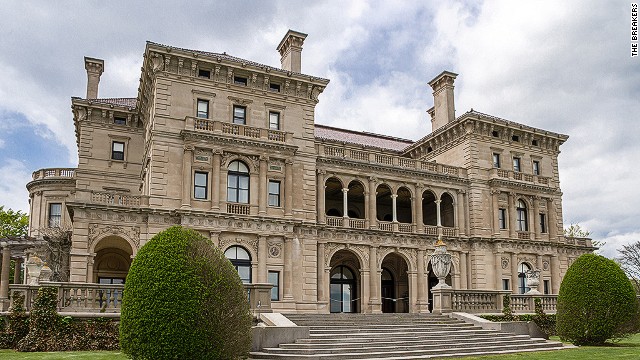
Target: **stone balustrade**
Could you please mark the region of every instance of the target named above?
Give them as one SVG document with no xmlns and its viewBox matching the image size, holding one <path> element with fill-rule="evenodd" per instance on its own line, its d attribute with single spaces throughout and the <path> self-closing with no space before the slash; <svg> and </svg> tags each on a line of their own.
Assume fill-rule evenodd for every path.
<svg viewBox="0 0 640 360">
<path fill-rule="evenodd" d="M 93 191 L 91 194 L 91 202 L 95 203 L 111 205 L 116 205 L 137 207 L 141 205 L 141 196 L 137 196 L 123 193 L 103 192 Z"/>
<path fill-rule="evenodd" d="M 232 123 L 215 120 L 206 119 L 194 117 L 185 117 L 185 130 L 188 130 L 218 134 L 230 135 L 235 137 L 248 138 L 283 143 L 290 143 L 292 137 L 292 133 L 276 130 Z"/>
<path fill-rule="evenodd" d="M 535 312 L 535 307 L 534 298 L 540 298 L 541 300 L 542 309 L 546 312 L 551 313 L 555 313 L 557 308 L 557 295 L 525 295 L 511 295 L 511 307 L 513 312 L 520 313 L 531 313 Z"/>
<path fill-rule="evenodd" d="M 75 178 L 75 174 L 76 168 L 46 168 L 44 169 L 40 169 L 32 173 L 32 180 L 39 180 L 47 178 L 51 178 L 55 177 L 60 178 Z"/>
<path fill-rule="evenodd" d="M 553 185 L 551 178 L 538 175 L 527 174 L 520 172 L 515 172 L 511 170 L 507 170 L 494 168 L 494 169 L 489 170 L 491 178 L 498 179 L 506 179 L 536 184 L 542 186 L 549 186 Z"/>
</svg>

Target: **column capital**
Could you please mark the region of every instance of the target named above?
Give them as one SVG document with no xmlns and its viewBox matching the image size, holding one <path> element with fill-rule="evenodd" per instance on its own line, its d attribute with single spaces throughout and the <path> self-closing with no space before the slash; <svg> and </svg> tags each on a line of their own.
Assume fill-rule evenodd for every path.
<svg viewBox="0 0 640 360">
<path fill-rule="evenodd" d="M 466 190 L 462 189 L 456 189 L 456 192 L 459 194 L 465 194 L 466 192 Z"/>
<path fill-rule="evenodd" d="M 368 178 L 369 182 L 373 182 L 374 183 L 378 181 L 378 179 L 374 176 L 369 176 Z"/>
<path fill-rule="evenodd" d="M 438 200 L 434 200 L 434 203 L 438 205 L 442 202 L 440 199 L 436 199 Z"/>
<path fill-rule="evenodd" d="M 349 189 L 347 188 L 342 188 L 342 190 L 341 188 L 342 192 L 346 194 L 347 192 L 348 194 Z"/>
<path fill-rule="evenodd" d="M 398 197 L 398 195 L 396 194 L 392 194 L 390 195 L 392 199 L 394 199 Z"/>
<path fill-rule="evenodd" d="M 285 161 L 285 165 L 293 165 L 293 160 L 291 159 L 286 159 Z"/>
<path fill-rule="evenodd" d="M 184 152 L 191 152 L 195 150 L 195 149 L 194 145 L 189 144 L 185 144 L 184 147 Z"/>
<path fill-rule="evenodd" d="M 316 169 L 316 173 L 319 175 L 325 175 L 327 173 L 326 170 L 322 169 Z"/>
<path fill-rule="evenodd" d="M 260 155 L 259 158 L 260 161 L 264 162 L 269 161 L 269 156 L 265 155 Z"/>
</svg>

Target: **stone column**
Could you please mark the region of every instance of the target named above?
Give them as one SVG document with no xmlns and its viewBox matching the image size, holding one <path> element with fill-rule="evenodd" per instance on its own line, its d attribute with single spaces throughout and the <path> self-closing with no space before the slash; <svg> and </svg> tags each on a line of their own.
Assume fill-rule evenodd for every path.
<svg viewBox="0 0 640 360">
<path fill-rule="evenodd" d="M 0 276 L 0 299 L 9 299 L 9 285 L 10 269 L 11 251 L 7 243 L 4 242 L 0 244 L 3 248 L 2 249 L 2 264 Z M 2 310 L 6 310 L 8 306 L 3 306 Z"/>
<path fill-rule="evenodd" d="M 558 241 L 558 231 L 557 214 L 555 206 L 553 199 L 549 198 L 547 200 L 548 226 L 549 228 L 549 239 L 552 241 Z"/>
<path fill-rule="evenodd" d="M 558 259 L 558 255 L 552 255 L 550 261 L 551 283 L 552 294 L 558 294 L 560 285 L 560 267 Z"/>
<path fill-rule="evenodd" d="M 442 200 L 438 199 L 433 202 L 436 204 L 437 228 L 437 235 L 440 237 L 442 234 L 443 229 L 442 231 L 441 213 L 441 209 L 440 204 L 441 206 L 441 201 Z"/>
<path fill-rule="evenodd" d="M 420 313 L 428 313 L 428 299 L 426 295 L 426 291 L 428 285 L 426 281 L 424 264 L 425 260 L 425 250 L 419 248 L 417 251 L 417 311 Z"/>
<path fill-rule="evenodd" d="M 284 200 L 285 206 L 284 205 L 285 212 L 285 217 L 292 217 L 293 195 L 293 160 L 286 160 L 285 163 L 285 202 Z"/>
<path fill-rule="evenodd" d="M 325 224 L 326 220 L 325 199 L 325 182 L 324 175 L 327 173 L 323 170 L 317 170 L 317 220 L 319 224 Z"/>
<path fill-rule="evenodd" d="M 258 236 L 258 283 L 268 283 L 267 276 L 267 236 Z"/>
<path fill-rule="evenodd" d="M 325 244 L 319 242 L 317 245 L 317 301 L 320 303 L 326 302 L 325 293 L 325 289 L 326 285 L 324 281 L 325 256 Z"/>
<path fill-rule="evenodd" d="M 543 260 L 541 255 L 536 255 L 536 264 L 537 268 L 540 272 L 540 279 L 538 287 L 538 291 L 542 294 L 544 294 L 544 279 L 542 275 L 543 273 Z"/>
<path fill-rule="evenodd" d="M 266 215 L 267 199 L 267 174 L 268 156 L 260 156 L 259 163 L 259 209 L 258 214 L 263 216 Z"/>
<path fill-rule="evenodd" d="M 392 201 L 392 220 L 394 223 L 397 222 L 397 199 L 398 195 L 397 194 L 393 194 L 391 195 Z"/>
<path fill-rule="evenodd" d="M 222 151 L 216 149 L 213 153 L 213 164 L 211 184 L 212 192 L 212 198 L 211 209 L 217 212 L 220 208 L 220 185 L 222 182 L 220 178 L 221 157 Z"/>
<path fill-rule="evenodd" d="M 190 208 L 191 198 L 191 190 L 192 168 L 193 155 L 194 147 L 190 145 L 185 145 L 184 148 L 183 162 L 182 181 L 183 185 L 182 198 L 182 203 L 181 208 L 186 209 Z"/>
<path fill-rule="evenodd" d="M 469 285 L 468 284 L 468 276 L 467 259 L 467 255 L 464 251 L 460 251 L 460 276 L 461 274 L 460 280 L 461 284 L 460 289 L 468 289 Z"/>
<path fill-rule="evenodd" d="M 349 226 L 348 205 L 348 193 L 349 189 L 348 188 L 344 188 L 342 189 L 343 197 L 343 227 L 348 228 Z"/>
<path fill-rule="evenodd" d="M 458 234 L 462 236 L 466 235 L 465 228 L 465 222 L 466 222 L 464 202 L 464 195 L 465 191 L 458 188 L 457 193 L 457 220 Z"/>
<path fill-rule="evenodd" d="M 376 183 L 376 178 L 372 177 L 369 177 L 369 214 L 368 216 L 370 223 L 369 225 L 371 229 L 376 229 L 377 227 L 376 194 L 377 194 Z"/>
<path fill-rule="evenodd" d="M 508 208 L 509 225 L 508 223 L 510 237 L 513 238 L 517 238 L 516 228 L 517 226 L 517 221 L 515 203 L 515 193 L 509 193 L 509 210 Z"/>
<path fill-rule="evenodd" d="M 22 258 L 18 258 L 14 260 L 14 284 L 21 284 L 21 267 L 23 260 Z"/>
<path fill-rule="evenodd" d="M 416 226 L 416 231 L 419 233 L 424 233 L 423 210 L 422 206 L 423 200 L 422 196 L 423 192 L 423 186 L 419 184 L 416 186 L 416 190 L 414 195 L 415 211 L 416 216 L 415 220 Z"/>
<path fill-rule="evenodd" d="M 517 294 L 518 294 L 518 268 L 517 257 L 516 253 L 511 253 L 511 261 L 510 259 L 511 267 L 511 283 L 512 293 Z"/>
<path fill-rule="evenodd" d="M 415 270 L 407 270 L 409 293 L 409 313 L 419 313 L 419 310 L 417 306 L 418 298 L 416 288 L 418 287 L 417 282 L 417 274 Z"/>
<path fill-rule="evenodd" d="M 293 301 L 292 288 L 293 290 L 293 279 L 292 266 L 293 268 L 292 259 L 292 244 L 293 238 L 286 236 L 284 238 L 284 267 L 283 276 L 284 280 L 283 282 L 284 286 L 283 293 L 283 301 Z"/>
<path fill-rule="evenodd" d="M 360 269 L 359 273 L 360 273 L 361 284 L 362 288 L 362 292 L 360 303 L 360 311 L 363 313 L 372 313 L 372 310 L 369 305 L 370 303 L 370 290 L 371 274 L 372 272 L 368 269 Z"/>
<path fill-rule="evenodd" d="M 498 290 L 502 290 L 502 270 L 501 261 L 502 255 L 503 253 L 498 252 L 494 254 L 495 256 L 495 289 Z"/>
<path fill-rule="evenodd" d="M 380 286 L 380 273 L 377 264 L 377 248 L 373 246 L 369 246 L 369 258 L 370 280 L 369 284 L 370 286 L 370 302 L 369 302 L 372 313 L 381 313 L 380 304 L 380 300 L 378 295 Z"/>
<path fill-rule="evenodd" d="M 499 199 L 500 191 L 498 190 L 493 190 L 491 191 L 492 197 L 493 222 L 494 234 L 495 235 L 500 235 L 500 227 L 499 214 Z M 506 218 L 505 221 L 506 223 Z"/>
<path fill-rule="evenodd" d="M 541 233 L 540 216 L 539 203 L 540 197 L 534 195 L 533 200 L 533 206 L 534 232 L 535 240 L 540 240 L 541 238 Z"/>
</svg>

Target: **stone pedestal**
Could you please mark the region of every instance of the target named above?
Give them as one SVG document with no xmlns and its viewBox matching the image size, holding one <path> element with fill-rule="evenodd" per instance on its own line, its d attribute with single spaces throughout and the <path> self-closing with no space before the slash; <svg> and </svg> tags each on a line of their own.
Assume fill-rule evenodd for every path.
<svg viewBox="0 0 640 360">
<path fill-rule="evenodd" d="M 433 314 L 439 314 L 450 313 L 453 311 L 452 306 L 453 289 L 449 288 L 440 288 L 436 289 L 432 289 L 433 297 Z"/>
</svg>

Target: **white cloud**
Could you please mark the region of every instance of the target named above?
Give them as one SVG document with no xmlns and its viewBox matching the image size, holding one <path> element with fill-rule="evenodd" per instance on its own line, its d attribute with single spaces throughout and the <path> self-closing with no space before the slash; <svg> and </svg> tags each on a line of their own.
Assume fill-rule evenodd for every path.
<svg viewBox="0 0 640 360">
<path fill-rule="evenodd" d="M 25 164 L 14 159 L 4 159 L 0 164 L 0 205 L 4 205 L 5 209 L 10 208 L 14 210 L 21 210 L 28 213 L 29 209 L 28 202 L 28 192 L 25 186 L 31 179 L 31 173 Z"/>
</svg>

